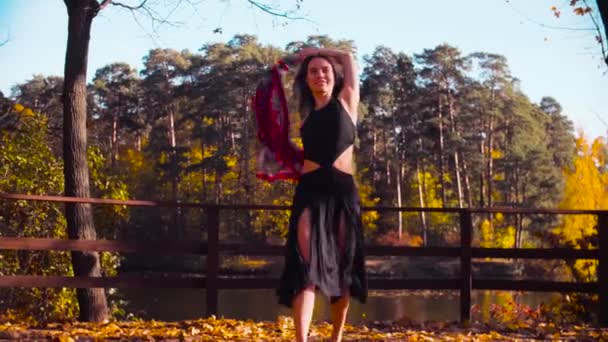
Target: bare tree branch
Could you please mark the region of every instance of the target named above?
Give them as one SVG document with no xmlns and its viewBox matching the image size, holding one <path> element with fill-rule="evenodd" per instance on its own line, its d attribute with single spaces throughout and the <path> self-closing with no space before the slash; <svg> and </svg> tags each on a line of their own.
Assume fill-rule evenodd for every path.
<svg viewBox="0 0 608 342">
<path fill-rule="evenodd" d="M 6 36 L 6 38 L 2 41 L 0 43 L 0 47 L 1 47 L 7 44 L 10 40 L 10 31 L 9 31 Z"/>
<path fill-rule="evenodd" d="M 113 1 L 111 0 L 102 0 L 104 1 L 100 4 L 99 8 L 100 12 L 102 10 Z"/>
<path fill-rule="evenodd" d="M 181 25 L 183 23 L 171 21 L 170 22 L 169 17 L 177 10 L 184 0 L 180 0 L 176 2 L 175 6 L 170 10 L 168 14 L 163 17 L 155 11 L 147 4 L 148 0 L 142 0 L 138 5 L 134 6 L 128 5 L 123 3 L 110 0 L 103 0 L 110 3 L 114 6 L 120 7 L 126 9 L 130 11 L 134 19 L 138 25 L 148 36 L 152 38 L 152 35 L 148 33 L 141 23 L 137 17 L 137 13 L 141 11 L 145 12 L 152 23 L 152 31 L 156 34 L 158 34 L 157 30 L 158 26 L 167 25 L 176 27 Z"/>
<path fill-rule="evenodd" d="M 135 6 L 131 6 L 121 3 L 116 2 L 112 2 L 112 0 L 104 0 L 104 2 L 109 2 L 113 4 L 111 5 L 122 7 L 130 10 L 133 11 L 144 8 L 145 9 L 146 2 L 149 0 L 143 0 L 139 5 Z"/>
<path fill-rule="evenodd" d="M 530 22 L 547 29 L 558 30 L 581 31 L 595 31 L 595 28 L 589 27 L 590 28 L 578 27 L 572 27 L 558 26 L 548 25 L 533 19 L 524 13 L 513 6 L 509 0 L 505 0 L 505 2 L 512 10 L 525 19 Z"/>
<path fill-rule="evenodd" d="M 605 44 L 606 46 L 606 39 L 608 39 L 608 37 L 604 37 L 601 27 L 598 20 L 597 21 L 594 15 L 592 10 L 587 13 L 588 14 L 592 21 L 595 27 L 597 34 L 598 43 L 600 44 L 603 59 L 607 66 L 608 66 L 608 56 L 607 54 Z M 590 8 L 589 4 L 588 6 L 587 0 L 583 0 L 583 2 L 587 8 Z M 603 0 L 599 0 L 598 3 L 602 1 Z"/>
<path fill-rule="evenodd" d="M 593 110 L 591 110 L 595 115 L 598 120 L 603 124 L 604 124 L 605 127 L 608 128 L 608 122 L 605 121 L 599 113 Z"/>
<path fill-rule="evenodd" d="M 152 1 L 146 0 L 139 0 L 137 5 L 131 5 L 124 3 L 129 1 L 103 0 L 100 5 L 101 8 L 112 5 L 129 11 L 137 24 L 148 37 L 155 41 L 158 36 L 158 28 L 163 25 L 168 25 L 177 27 L 185 23 L 169 20 L 182 5 L 187 4 L 192 7 L 194 12 L 198 12 L 197 5 L 205 1 L 199 0 L 175 0 L 166 2 L 164 8 L 169 7 L 169 3 L 172 4 L 167 13 L 160 13 L 156 11 Z M 291 15 L 300 9 L 302 0 L 292 0 L 296 2 L 295 9 L 290 11 L 282 11 L 275 7 L 259 1 L 253 0 L 246 0 L 249 4 L 264 12 L 273 16 L 291 20 L 310 20 L 304 17 Z M 152 27 L 151 33 L 149 28 L 144 27 L 141 22 L 141 13 L 151 21 Z M 216 27 L 216 31 L 222 29 Z"/>
<path fill-rule="evenodd" d="M 597 3 L 598 8 L 601 20 L 603 24 L 604 28 L 604 45 L 605 43 L 608 47 L 608 4 L 607 2 L 602 0 L 598 0 Z M 605 61 L 608 66 L 608 56 L 605 56 Z"/>
<path fill-rule="evenodd" d="M 271 6 L 266 4 L 261 3 L 257 1 L 251 0 L 247 0 L 250 4 L 265 12 L 274 16 L 281 17 L 292 20 L 306 20 L 306 18 L 302 17 L 297 17 L 291 16 L 291 12 L 279 12 Z M 298 10 L 300 7 L 299 3 L 296 7 Z"/>
</svg>

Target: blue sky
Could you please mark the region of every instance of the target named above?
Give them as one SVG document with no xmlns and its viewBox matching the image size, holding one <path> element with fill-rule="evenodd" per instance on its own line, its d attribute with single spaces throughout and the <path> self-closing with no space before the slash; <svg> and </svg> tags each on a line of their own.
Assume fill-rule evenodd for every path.
<svg viewBox="0 0 608 342">
<path fill-rule="evenodd" d="M 291 41 L 305 40 L 308 35 L 325 34 L 334 39 L 349 39 L 355 41 L 359 57 L 371 53 L 376 46 L 383 45 L 411 55 L 445 42 L 460 49 L 463 54 L 480 51 L 502 54 L 507 58 L 512 74 L 521 80 L 521 89 L 536 103 L 544 96 L 553 96 L 559 101 L 577 129 L 583 129 L 588 137 L 606 136 L 608 129 L 608 74 L 600 59 L 600 51 L 591 32 L 547 29 L 538 24 L 573 27 L 590 27 L 588 20 L 571 15 L 566 0 L 470 0 L 463 1 L 443 0 L 412 1 L 404 0 L 349 1 L 345 0 L 305 0 L 299 13 L 311 21 L 293 21 L 285 25 L 247 4 L 246 0 L 205 0 L 195 7 L 184 6 L 171 17 L 181 24 L 177 26 L 162 26 L 151 38 L 152 24 L 144 17 L 139 17 L 139 26 L 131 14 L 114 6 L 107 8 L 94 20 L 89 57 L 89 80 L 94 74 L 96 69 L 113 62 L 126 62 L 141 70 L 143 57 L 153 47 L 197 50 L 206 42 L 227 42 L 236 33 L 256 34 L 262 43 L 283 47 Z M 9 37 L 9 42 L 0 49 L 0 90 L 7 96 L 12 86 L 30 79 L 35 74 L 62 75 L 67 35 L 67 13 L 62 0 L 0 0 L 0 42 Z M 556 19 L 549 8 L 554 5 L 562 10 L 562 18 Z M 274 3 L 294 4 L 296 0 L 282 0 Z M 212 33 L 216 27 L 222 27 L 223 34 Z"/>
</svg>

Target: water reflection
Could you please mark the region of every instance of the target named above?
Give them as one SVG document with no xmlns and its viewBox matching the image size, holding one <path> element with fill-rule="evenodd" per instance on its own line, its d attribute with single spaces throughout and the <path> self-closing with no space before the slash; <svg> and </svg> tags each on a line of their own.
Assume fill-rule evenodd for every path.
<svg viewBox="0 0 608 342">
<path fill-rule="evenodd" d="M 348 321 L 353 324 L 361 324 L 371 321 L 400 321 L 404 322 L 455 321 L 459 319 L 459 302 L 458 291 L 448 291 L 436 292 L 428 291 L 372 291 L 365 305 L 353 300 L 350 307 Z M 190 289 L 121 289 L 118 293 L 120 297 L 127 301 L 126 311 L 145 319 L 154 319 L 166 321 L 175 321 L 201 318 L 206 315 L 204 290 Z M 219 294 L 219 315 L 228 318 L 275 321 L 278 315 L 290 315 L 290 310 L 278 304 L 273 290 L 221 290 Z M 548 303 L 559 294 L 526 292 L 520 293 L 497 291 L 474 291 L 472 295 L 472 303 L 477 308 L 474 319 L 485 321 L 489 320 L 489 311 L 492 304 L 504 305 L 510 301 L 520 304 L 524 304 L 534 308 L 542 302 Z M 329 320 L 329 304 L 323 296 L 317 295 L 314 320 Z"/>
</svg>

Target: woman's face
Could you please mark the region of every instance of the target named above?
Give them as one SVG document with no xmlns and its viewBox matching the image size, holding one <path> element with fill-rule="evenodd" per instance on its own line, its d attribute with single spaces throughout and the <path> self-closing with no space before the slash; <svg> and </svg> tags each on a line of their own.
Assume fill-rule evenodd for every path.
<svg viewBox="0 0 608 342">
<path fill-rule="evenodd" d="M 320 57 L 314 57 L 308 65 L 306 80 L 307 84 L 313 93 L 331 93 L 333 89 L 335 81 L 334 76 L 333 68 L 329 61 L 324 58 Z"/>
</svg>

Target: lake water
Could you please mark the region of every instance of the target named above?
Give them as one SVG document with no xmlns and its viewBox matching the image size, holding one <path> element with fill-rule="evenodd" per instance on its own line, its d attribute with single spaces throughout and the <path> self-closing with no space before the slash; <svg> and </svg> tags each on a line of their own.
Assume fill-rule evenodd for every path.
<svg viewBox="0 0 608 342">
<path fill-rule="evenodd" d="M 434 292 L 430 291 L 370 291 L 368 302 L 364 305 L 352 299 L 347 322 L 354 324 L 363 324 L 370 321 L 411 321 L 415 322 L 436 321 L 457 321 L 459 317 L 459 297 L 457 291 Z M 205 291 L 196 289 L 120 289 L 117 294 L 126 301 L 126 310 L 140 318 L 168 321 L 187 320 L 205 317 Z M 279 315 L 290 316 L 290 310 L 277 304 L 277 299 L 273 290 L 221 290 L 219 293 L 218 316 L 227 318 L 275 321 Z M 543 302 L 548 303 L 559 294 L 525 292 L 521 293 L 498 291 L 474 291 L 472 295 L 472 303 L 475 307 L 473 320 L 487 320 L 490 304 L 502 304 L 511 299 L 518 303 L 534 307 Z M 329 304 L 322 295 L 317 295 L 313 320 L 329 320 Z"/>
</svg>

